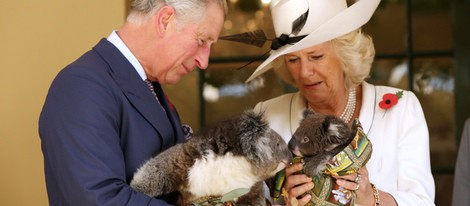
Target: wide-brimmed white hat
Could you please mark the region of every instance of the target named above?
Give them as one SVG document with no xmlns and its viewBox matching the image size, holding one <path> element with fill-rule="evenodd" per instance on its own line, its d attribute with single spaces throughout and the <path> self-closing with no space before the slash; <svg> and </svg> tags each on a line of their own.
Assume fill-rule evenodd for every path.
<svg viewBox="0 0 470 206">
<path fill-rule="evenodd" d="M 348 7 L 346 0 L 272 0 L 270 6 L 275 32 L 277 38 L 272 43 L 278 45 L 273 47 L 269 57 L 260 65 L 256 69 L 246 82 L 247 83 L 273 67 L 270 64 L 273 60 L 282 55 L 311 47 L 344 35 L 357 29 L 368 22 L 381 0 L 360 0 Z"/>
</svg>

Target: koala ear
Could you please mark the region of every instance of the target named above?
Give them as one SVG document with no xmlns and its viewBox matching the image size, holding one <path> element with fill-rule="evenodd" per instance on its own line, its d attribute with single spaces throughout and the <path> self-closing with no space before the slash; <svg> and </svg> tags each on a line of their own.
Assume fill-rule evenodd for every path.
<svg viewBox="0 0 470 206">
<path fill-rule="evenodd" d="M 331 123 L 331 118 L 327 117 L 322 123 L 322 129 L 324 134 L 326 134 L 326 138 L 323 139 L 323 141 L 329 142 L 325 145 L 329 145 L 329 147 L 325 148 L 325 151 L 331 151 L 337 147 L 339 145 L 336 143 L 334 143 L 339 134 L 337 125 L 332 122 Z"/>
<path fill-rule="evenodd" d="M 329 129 L 331 121 L 328 121 L 331 119 L 328 117 L 326 117 L 322 123 L 322 130 L 326 133 L 324 134 L 329 134 Z"/>
<path fill-rule="evenodd" d="M 339 137 L 340 135 L 339 129 L 341 128 L 341 124 L 340 124 L 334 120 L 336 120 L 336 117 L 331 116 L 327 116 L 322 123 L 322 127 L 326 134 L 328 134 L 328 136 L 334 136 Z"/>
<path fill-rule="evenodd" d="M 247 154 L 252 155 L 251 159 L 254 159 L 259 152 L 258 150 L 264 145 L 266 140 L 263 139 L 263 137 L 267 132 L 269 128 L 267 121 L 264 120 L 262 113 L 255 113 L 251 111 L 246 111 L 242 116 L 238 130 L 238 135 L 240 138 L 242 149 L 246 155 Z"/>
<path fill-rule="evenodd" d="M 267 131 L 268 127 L 268 123 L 264 120 L 263 115 L 263 113 L 254 113 L 254 112 L 250 110 L 248 111 L 247 111 L 241 116 L 239 128 L 239 135 L 242 137 L 247 137 L 262 136 L 260 135 Z"/>
</svg>

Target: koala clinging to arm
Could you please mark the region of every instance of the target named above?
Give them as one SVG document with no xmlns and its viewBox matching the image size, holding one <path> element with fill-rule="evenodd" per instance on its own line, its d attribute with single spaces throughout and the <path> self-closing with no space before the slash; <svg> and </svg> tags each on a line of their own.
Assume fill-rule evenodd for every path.
<svg viewBox="0 0 470 206">
<path fill-rule="evenodd" d="M 251 188 L 249 193 L 241 197 L 236 201 L 236 205 L 265 205 L 265 201 L 262 186 L 262 181 L 273 176 L 288 165 L 291 159 L 292 155 L 283 139 L 269 127 L 267 121 L 263 119 L 263 114 L 256 114 L 252 111 L 248 111 L 239 116 L 220 122 L 205 132 L 194 136 L 186 142 L 174 146 L 146 162 L 136 173 L 130 185 L 135 189 L 150 196 L 158 196 L 176 191 L 180 192 L 184 203 L 189 203 L 202 197 L 211 196 L 221 196 L 235 189 L 244 188 Z"/>
<path fill-rule="evenodd" d="M 304 113 L 304 118 L 295 132 L 288 145 L 290 150 L 297 156 L 303 157 L 305 163 L 304 170 L 307 176 L 312 177 L 323 172 L 329 160 L 344 149 L 354 138 L 356 134 L 352 128 L 342 120 L 337 117 L 329 115 L 323 115 L 307 109 Z"/>
</svg>

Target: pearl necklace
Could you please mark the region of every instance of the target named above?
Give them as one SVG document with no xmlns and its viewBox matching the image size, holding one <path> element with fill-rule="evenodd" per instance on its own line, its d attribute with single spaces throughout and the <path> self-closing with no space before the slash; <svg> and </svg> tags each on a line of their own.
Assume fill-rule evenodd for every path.
<svg viewBox="0 0 470 206">
<path fill-rule="evenodd" d="M 339 118 L 348 123 L 350 122 L 353 116 L 355 110 L 356 104 L 356 88 L 354 87 L 352 88 L 350 88 L 349 91 L 348 100 L 344 110 L 340 116 Z M 310 103 L 308 103 L 308 109 L 312 110 L 313 112 L 313 108 L 310 105 Z"/>
</svg>

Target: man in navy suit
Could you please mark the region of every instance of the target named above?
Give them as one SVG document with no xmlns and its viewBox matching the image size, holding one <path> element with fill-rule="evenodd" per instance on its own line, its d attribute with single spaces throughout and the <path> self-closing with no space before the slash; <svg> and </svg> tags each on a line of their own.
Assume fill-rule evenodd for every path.
<svg viewBox="0 0 470 206">
<path fill-rule="evenodd" d="M 211 45 L 216 41 L 221 30 L 227 10 L 226 0 L 190 0 L 186 1 L 154 0 L 133 0 L 132 9 L 125 24 L 106 39 L 102 39 L 96 46 L 61 71 L 52 83 L 39 119 L 39 130 L 44 158 L 46 182 L 50 205 L 119 205 L 167 205 L 175 202 L 175 194 L 162 197 L 149 197 L 132 189 L 129 184 L 136 169 L 153 156 L 177 143 L 184 141 L 185 136 L 176 111 L 166 98 L 160 86 L 162 84 L 173 84 L 197 67 L 204 70 L 207 66 Z M 154 93 L 145 80 L 152 82 Z"/>
</svg>

